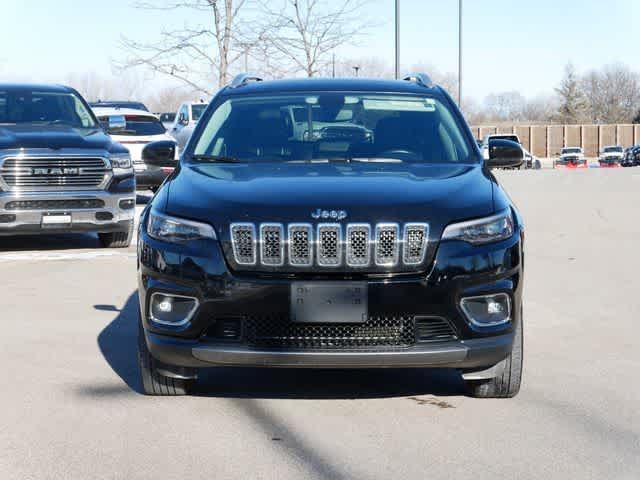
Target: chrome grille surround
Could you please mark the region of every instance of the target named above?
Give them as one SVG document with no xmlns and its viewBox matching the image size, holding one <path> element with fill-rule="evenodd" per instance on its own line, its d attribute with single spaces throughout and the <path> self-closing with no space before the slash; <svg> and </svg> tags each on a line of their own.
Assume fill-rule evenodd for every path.
<svg viewBox="0 0 640 480">
<path fill-rule="evenodd" d="M 404 225 L 403 238 L 403 263 L 406 265 L 416 265 L 421 264 L 424 260 L 427 248 L 429 229 L 428 223 L 408 223 Z"/>
<path fill-rule="evenodd" d="M 284 238 L 284 230 L 282 224 L 274 223 L 264 223 L 260 225 L 260 260 L 261 264 L 269 266 L 282 266 L 284 263 L 284 247 L 285 243 Z"/>
<path fill-rule="evenodd" d="M 288 250 L 289 264 L 293 266 L 302 267 L 309 267 L 313 265 L 314 250 L 313 233 L 313 228 L 312 224 L 296 223 L 288 225 Z"/>
<path fill-rule="evenodd" d="M 392 223 L 382 223 L 376 225 L 375 242 L 375 264 L 378 266 L 392 267 L 397 265 L 399 260 L 399 248 L 400 244 L 399 237 L 399 228 L 398 224 Z"/>
<path fill-rule="evenodd" d="M 342 263 L 342 228 L 341 224 L 328 223 L 324 224 L 319 224 L 317 228 L 317 262 L 319 266 L 330 267 L 339 267 Z"/>
<path fill-rule="evenodd" d="M 371 250 L 370 246 L 371 242 L 371 228 L 369 224 L 348 224 L 346 230 L 346 262 L 348 266 L 355 267 L 366 267 L 370 265 Z"/>
<path fill-rule="evenodd" d="M 314 266 L 332 268 L 343 266 L 356 269 L 375 267 L 417 266 L 424 262 L 428 245 L 429 225 L 425 223 L 406 223 L 401 226 L 396 223 L 382 223 L 375 225 L 364 223 L 320 223 L 315 226 L 309 223 L 266 223 L 257 224 L 242 222 L 230 224 L 230 240 L 234 262 L 240 266 L 282 267 L 309 268 Z"/>
<path fill-rule="evenodd" d="M 73 190 L 100 190 L 105 189 L 112 177 L 110 163 L 106 158 L 98 156 L 65 154 L 29 155 L 19 154 L 12 156 L 8 156 L 0 160 L 0 189 L 7 191 L 14 191 Z"/>
<path fill-rule="evenodd" d="M 257 243 L 255 226 L 251 223 L 234 223 L 230 225 L 231 241 L 235 261 L 240 265 L 256 265 L 256 243 Z"/>
</svg>

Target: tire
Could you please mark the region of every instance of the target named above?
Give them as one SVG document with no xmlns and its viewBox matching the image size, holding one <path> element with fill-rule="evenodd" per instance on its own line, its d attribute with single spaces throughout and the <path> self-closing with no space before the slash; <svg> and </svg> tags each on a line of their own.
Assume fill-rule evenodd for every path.
<svg viewBox="0 0 640 480">
<path fill-rule="evenodd" d="M 133 234 L 134 224 L 133 220 L 130 220 L 126 231 L 122 231 L 105 233 L 98 233 L 99 240 L 103 248 L 125 248 L 130 246 L 132 240 Z"/>
<path fill-rule="evenodd" d="M 145 338 L 144 331 L 139 321 L 138 344 L 138 361 L 143 391 L 144 395 L 155 396 L 180 396 L 187 395 L 191 390 L 194 380 L 181 379 L 164 376 L 157 372 L 156 367 L 158 363 L 151 355 L 148 349 Z"/>
<path fill-rule="evenodd" d="M 511 398 L 517 395 L 520 389 L 521 383 L 523 364 L 523 334 L 522 323 L 523 321 L 521 313 L 521 318 L 517 325 L 515 330 L 514 341 L 511 353 L 505 360 L 504 370 L 502 374 L 489 380 L 473 380 L 465 381 L 468 395 L 477 398 Z"/>
</svg>

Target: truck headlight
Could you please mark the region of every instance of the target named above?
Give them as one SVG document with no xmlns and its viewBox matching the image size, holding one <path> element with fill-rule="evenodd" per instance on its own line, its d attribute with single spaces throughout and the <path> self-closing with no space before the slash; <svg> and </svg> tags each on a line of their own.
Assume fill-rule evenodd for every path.
<svg viewBox="0 0 640 480">
<path fill-rule="evenodd" d="M 152 238 L 171 243 L 183 243 L 194 240 L 201 239 L 218 239 L 212 226 L 207 224 L 161 214 L 152 210 L 149 214 L 149 218 L 147 226 L 147 232 Z"/>
<path fill-rule="evenodd" d="M 442 240 L 460 240 L 465 241 L 474 245 L 478 245 L 496 242 L 509 238 L 513 235 L 514 229 L 514 224 L 512 214 L 509 208 L 495 215 L 479 219 L 452 224 L 446 227 L 442 236 Z"/>
<path fill-rule="evenodd" d="M 131 158 L 128 152 L 121 154 L 113 154 L 109 157 L 113 171 L 114 175 L 117 176 L 132 173 L 132 165 Z"/>
</svg>

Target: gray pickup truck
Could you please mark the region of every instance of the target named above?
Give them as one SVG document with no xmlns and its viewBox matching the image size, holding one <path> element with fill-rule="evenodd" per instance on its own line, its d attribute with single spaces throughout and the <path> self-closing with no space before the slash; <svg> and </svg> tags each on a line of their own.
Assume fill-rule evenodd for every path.
<svg viewBox="0 0 640 480">
<path fill-rule="evenodd" d="M 11 236 L 23 234 L 39 234 L 96 232 L 103 247 L 127 247 L 131 244 L 135 207 L 135 178 L 128 150 L 112 140 L 99 123 L 86 101 L 72 88 L 54 85 L 0 84 L 0 236 Z"/>
</svg>

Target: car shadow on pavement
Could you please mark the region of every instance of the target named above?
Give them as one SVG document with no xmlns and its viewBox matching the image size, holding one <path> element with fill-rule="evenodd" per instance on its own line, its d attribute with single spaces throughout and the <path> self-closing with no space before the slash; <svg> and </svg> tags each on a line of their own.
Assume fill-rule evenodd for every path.
<svg viewBox="0 0 640 480">
<path fill-rule="evenodd" d="M 89 233 L 84 234 L 66 234 L 44 235 L 23 235 L 8 237 L 0 237 L 0 252 L 48 251 L 57 250 L 70 250 L 95 249 L 101 247 L 97 235 Z"/>
<path fill-rule="evenodd" d="M 464 386 L 459 372 L 449 369 L 371 369 L 343 370 L 321 369 L 272 369 L 219 367 L 201 370 L 198 384 L 193 394 L 197 396 L 229 398 L 279 399 L 333 399 L 378 398 L 430 395 L 443 396 L 464 395 Z M 116 316 L 100 333 L 97 340 L 101 352 L 108 364 L 130 390 L 138 393 L 142 392 L 137 362 L 137 292 L 133 292 L 122 309 L 109 304 L 95 305 L 96 310 L 116 312 Z"/>
</svg>

